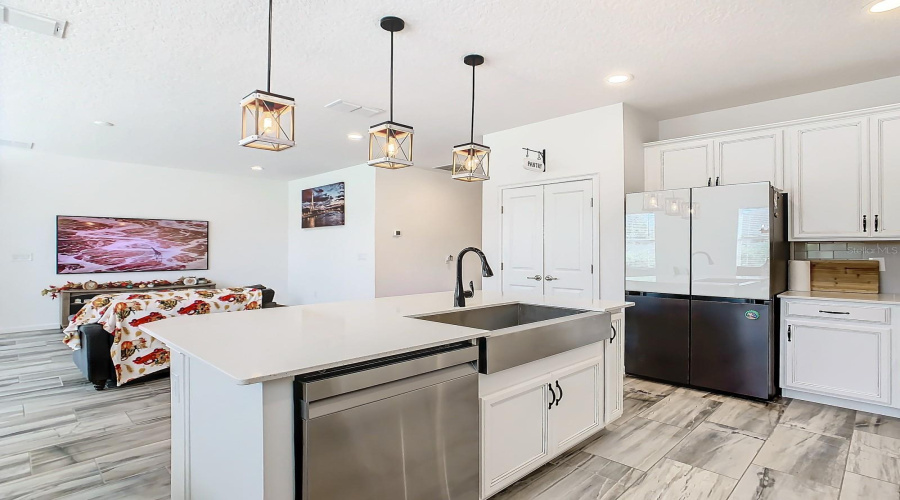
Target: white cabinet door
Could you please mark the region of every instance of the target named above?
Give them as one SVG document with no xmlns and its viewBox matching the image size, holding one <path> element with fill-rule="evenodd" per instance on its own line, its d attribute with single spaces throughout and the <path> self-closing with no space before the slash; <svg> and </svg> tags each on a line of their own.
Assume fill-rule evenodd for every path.
<svg viewBox="0 0 900 500">
<path fill-rule="evenodd" d="M 748 183 L 768 181 L 777 188 L 781 189 L 783 185 L 783 129 L 763 131 L 726 136 L 715 140 L 715 177 L 712 183 L 720 185 Z"/>
<path fill-rule="evenodd" d="M 564 450 L 600 428 L 603 424 L 603 358 L 597 358 L 573 366 L 568 369 L 554 373 L 552 382 L 556 400 L 550 410 L 551 440 L 551 448 L 554 455 Z"/>
<path fill-rule="evenodd" d="M 552 453 L 549 432 L 548 413 L 552 400 L 549 389 L 552 378 L 548 376 L 532 380 L 481 399 L 482 425 L 482 498 L 489 496 L 547 461 Z"/>
<path fill-rule="evenodd" d="M 608 424 L 622 416 L 623 411 L 624 381 L 624 338 L 625 334 L 624 321 L 624 313 L 617 313 L 612 315 L 611 320 L 614 337 L 605 342 L 604 367 L 605 372 L 604 379 L 604 397 L 605 401 L 604 408 L 605 413 L 604 424 Z"/>
<path fill-rule="evenodd" d="M 659 177 L 661 181 L 660 189 L 666 190 L 706 186 L 710 184 L 714 176 L 714 149 L 712 140 L 698 140 L 660 146 L 656 152 L 658 159 Z"/>
<path fill-rule="evenodd" d="M 544 294 L 586 299 L 593 299 L 593 255 L 592 180 L 577 181 L 544 185 L 544 231 Z"/>
<path fill-rule="evenodd" d="M 502 196 L 502 292 L 508 293 L 543 295 L 544 245 L 543 223 L 544 203 L 544 194 L 543 185 L 518 188 L 504 189 Z"/>
<path fill-rule="evenodd" d="M 869 200 L 870 196 L 869 177 L 868 119 L 863 117 L 845 120 L 837 120 L 804 125 L 789 129 L 790 149 L 790 173 L 793 215 L 792 220 L 792 236 L 796 239 L 829 239 L 864 238 L 868 236 L 873 227 L 869 217 Z"/>
<path fill-rule="evenodd" d="M 871 151 L 872 205 L 872 237 L 896 239 L 900 236 L 900 199 L 896 192 L 900 182 L 900 111 L 873 116 L 870 120 L 871 137 L 870 142 Z"/>
<path fill-rule="evenodd" d="M 887 327 L 862 327 L 846 322 L 821 322 L 787 321 L 782 332 L 784 351 L 784 387 L 831 396 L 883 404 L 890 404 L 891 356 L 891 329 Z"/>
</svg>

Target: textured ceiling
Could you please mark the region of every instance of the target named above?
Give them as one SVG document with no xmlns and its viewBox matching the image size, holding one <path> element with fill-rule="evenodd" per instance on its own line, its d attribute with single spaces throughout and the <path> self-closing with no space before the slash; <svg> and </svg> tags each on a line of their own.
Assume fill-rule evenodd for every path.
<svg viewBox="0 0 900 500">
<path fill-rule="evenodd" d="M 470 73 L 460 58 L 475 51 L 487 58 L 478 71 L 476 136 L 624 100 L 661 119 L 887 77 L 900 74 L 900 10 L 875 16 L 863 10 L 869 0 L 602 0 L 421 0 L 415 1 L 275 0 L 272 92 L 294 96 L 297 102 L 297 147 L 278 154 L 238 147 L 241 97 L 265 84 L 266 0 L 231 0 L 3 0 L 8 6 L 70 21 L 64 40 L 1 25 L 0 30 L 0 139 L 35 142 L 35 149 L 79 156 L 275 178 L 293 178 L 362 163 L 366 157 L 366 141 L 348 142 L 346 133 L 362 132 L 387 115 L 365 118 L 322 108 L 338 98 L 370 106 L 388 108 L 388 35 L 377 26 L 379 17 L 395 14 L 407 20 L 407 28 L 396 36 L 395 120 L 415 126 L 415 163 L 424 167 L 449 164 L 451 147 L 468 139 Z M 617 88 L 606 84 L 603 77 L 618 70 L 635 74 L 635 81 Z M 93 120 L 113 121 L 115 128 L 94 126 Z M 266 172 L 252 173 L 249 165 L 264 165 Z"/>
</svg>

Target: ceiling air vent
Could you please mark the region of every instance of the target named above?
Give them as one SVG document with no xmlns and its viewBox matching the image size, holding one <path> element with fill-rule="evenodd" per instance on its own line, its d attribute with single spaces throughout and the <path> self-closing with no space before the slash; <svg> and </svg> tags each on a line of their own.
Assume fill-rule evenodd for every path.
<svg viewBox="0 0 900 500">
<path fill-rule="evenodd" d="M 384 110 L 378 108 L 368 107 L 342 100 L 341 98 L 325 105 L 325 108 L 331 109 L 336 111 L 354 114 L 367 117 L 371 117 L 384 112 Z"/>
<path fill-rule="evenodd" d="M 62 38 L 64 34 L 67 23 L 65 20 L 58 20 L 1 5 L 0 6 L 2 10 L 2 21 L 12 26 L 36 32 L 42 34 Z"/>
<path fill-rule="evenodd" d="M 433 167 L 436 170 L 442 170 L 450 172 L 452 172 L 452 164 L 448 164 L 448 165 Z"/>
<path fill-rule="evenodd" d="M 4 139 L 0 139 L 0 146 L 4 146 L 25 149 L 33 149 L 34 143 L 32 142 L 27 142 L 15 141 Z"/>
</svg>

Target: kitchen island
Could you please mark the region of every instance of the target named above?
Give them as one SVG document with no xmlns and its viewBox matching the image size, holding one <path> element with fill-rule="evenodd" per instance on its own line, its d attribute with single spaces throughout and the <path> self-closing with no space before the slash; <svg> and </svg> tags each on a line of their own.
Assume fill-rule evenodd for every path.
<svg viewBox="0 0 900 500">
<path fill-rule="evenodd" d="M 489 338 L 492 331 L 415 318 L 454 311 L 452 292 L 289 307 L 250 312 L 171 319 L 144 325 L 145 330 L 171 348 L 172 405 L 172 498 L 295 499 L 295 378 L 389 357 Z M 493 374 L 477 375 L 482 413 L 491 415 L 481 423 L 481 497 L 487 497 L 598 430 L 621 410 L 621 353 L 622 311 L 631 304 L 624 301 L 565 300 L 552 297 L 516 297 L 477 292 L 467 303 L 467 311 L 514 303 L 578 309 L 585 313 L 615 313 L 612 333 L 602 332 L 601 341 Z M 492 459 L 484 456 L 490 453 L 490 426 L 534 397 L 539 397 L 543 413 L 532 420 L 543 422 L 539 453 L 533 453 L 528 442 L 510 452 L 524 452 L 523 458 L 508 454 Z M 557 407 L 559 428 L 569 434 L 554 443 L 547 400 L 550 392 Z M 557 398 L 551 382 L 573 388 Z M 588 403 L 576 395 L 586 387 L 594 390 Z M 593 415 L 593 421 L 585 424 L 578 419 L 585 414 Z M 567 385 L 566 377 L 574 374 L 577 384 Z M 502 401 L 517 402 L 504 409 Z M 522 424 L 508 421 L 507 428 Z M 550 321 L 558 325 L 566 318 Z"/>
</svg>

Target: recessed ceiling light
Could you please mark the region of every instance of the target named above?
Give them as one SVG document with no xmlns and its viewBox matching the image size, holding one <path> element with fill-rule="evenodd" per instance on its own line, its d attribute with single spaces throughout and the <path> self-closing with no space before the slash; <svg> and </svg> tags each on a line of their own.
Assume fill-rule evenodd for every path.
<svg viewBox="0 0 900 500">
<path fill-rule="evenodd" d="M 611 84 L 619 84 L 627 82 L 633 79 L 633 75 L 629 74 L 623 74 L 617 74 L 611 75 L 607 77 L 607 82 Z"/>
<path fill-rule="evenodd" d="M 250 169 L 256 171 L 260 171 L 264 170 L 264 167 L 257 165 L 253 165 L 255 166 L 251 166 Z"/>
<path fill-rule="evenodd" d="M 110 122 L 106 121 L 102 121 L 98 120 L 99 121 L 93 121 L 93 125 L 94 124 L 98 126 L 103 126 L 110 127 L 114 126 L 114 124 Z"/>
<path fill-rule="evenodd" d="M 880 13 L 896 9 L 900 6 L 900 0 L 881 0 L 870 4 L 868 10 L 873 13 Z"/>
<path fill-rule="evenodd" d="M 363 137 L 361 134 L 357 133 L 350 133 L 346 136 L 349 140 L 358 141 L 362 139 Z"/>
</svg>

